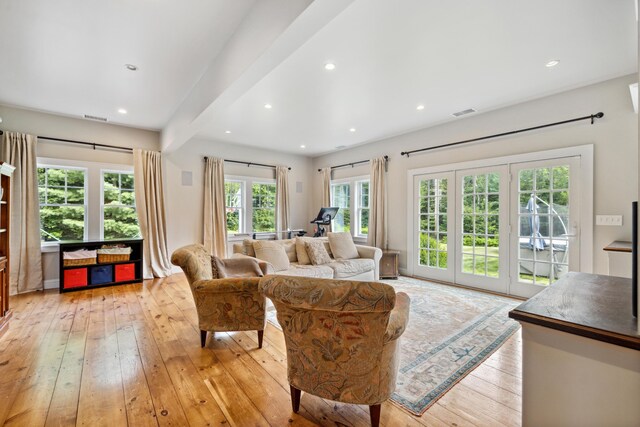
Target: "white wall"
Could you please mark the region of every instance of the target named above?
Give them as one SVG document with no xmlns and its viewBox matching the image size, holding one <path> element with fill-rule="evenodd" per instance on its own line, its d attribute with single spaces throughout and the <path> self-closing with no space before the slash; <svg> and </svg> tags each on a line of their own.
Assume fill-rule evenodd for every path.
<svg viewBox="0 0 640 427">
<path fill-rule="evenodd" d="M 302 156 L 282 153 L 250 147 L 196 139 L 190 141 L 177 151 L 163 154 L 165 180 L 166 210 L 169 254 L 181 246 L 194 243 L 203 243 L 203 186 L 204 156 L 213 156 L 233 160 L 254 162 L 272 165 L 282 165 L 291 167 L 289 178 L 291 201 L 291 228 L 303 228 L 309 230 L 309 221 L 317 214 L 318 207 L 311 207 L 312 203 L 310 183 L 313 176 L 310 172 L 312 159 Z M 274 169 L 235 164 L 227 162 L 225 166 L 225 175 L 250 176 L 265 178 L 275 178 Z M 182 171 L 192 172 L 192 186 L 182 186 Z M 296 192 L 297 182 L 302 183 L 302 192 Z"/>
<path fill-rule="evenodd" d="M 635 74 L 601 83 L 501 109 L 456 120 L 434 127 L 394 137 L 315 158 L 313 162 L 313 169 L 386 155 L 390 156 L 388 176 L 389 230 L 389 248 L 401 251 L 401 268 L 406 268 L 407 232 L 407 171 L 411 169 L 587 144 L 593 144 L 595 161 L 594 184 L 594 214 L 624 214 L 624 225 L 620 227 L 595 226 L 594 237 L 593 272 L 603 274 L 607 273 L 607 256 L 601 249 L 613 240 L 631 240 L 631 202 L 638 198 L 638 116 L 633 111 L 629 93 L 629 84 L 638 80 Z M 399 156 L 400 152 L 533 126 L 587 115 L 603 111 L 606 116 L 592 125 L 585 121 L 468 145 L 413 155 L 409 158 Z M 334 178 L 368 174 L 368 165 L 336 170 Z M 321 182 L 316 176 L 313 189 L 313 201 L 321 200 Z"/>
<path fill-rule="evenodd" d="M 126 127 L 76 118 L 56 115 L 0 105 L 1 129 L 5 131 L 14 131 L 42 136 L 68 139 L 150 150 L 160 150 L 159 132 Z M 132 154 L 120 151 L 95 150 L 77 145 L 51 142 L 40 140 L 37 152 L 38 157 L 132 165 L 133 161 Z M 59 259 L 58 252 L 44 252 L 42 258 L 45 287 L 57 287 L 59 275 L 58 266 Z"/>
</svg>

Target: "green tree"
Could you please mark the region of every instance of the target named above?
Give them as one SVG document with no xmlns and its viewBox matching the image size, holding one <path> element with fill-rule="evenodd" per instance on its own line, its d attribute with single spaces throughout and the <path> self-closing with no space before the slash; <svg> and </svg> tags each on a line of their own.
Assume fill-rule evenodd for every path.
<svg viewBox="0 0 640 427">
<path fill-rule="evenodd" d="M 276 231 L 275 216 L 276 184 L 256 183 L 252 184 L 252 201 L 253 209 L 252 226 L 254 232 L 271 232 Z"/>
</svg>

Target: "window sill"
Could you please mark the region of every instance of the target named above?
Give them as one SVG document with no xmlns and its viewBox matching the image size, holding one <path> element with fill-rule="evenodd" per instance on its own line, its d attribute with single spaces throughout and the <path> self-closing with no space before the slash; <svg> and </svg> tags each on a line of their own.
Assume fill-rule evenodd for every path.
<svg viewBox="0 0 640 427">
<path fill-rule="evenodd" d="M 59 252 L 59 248 L 58 244 L 48 244 L 46 245 L 41 245 L 41 253 L 46 253 Z"/>
</svg>

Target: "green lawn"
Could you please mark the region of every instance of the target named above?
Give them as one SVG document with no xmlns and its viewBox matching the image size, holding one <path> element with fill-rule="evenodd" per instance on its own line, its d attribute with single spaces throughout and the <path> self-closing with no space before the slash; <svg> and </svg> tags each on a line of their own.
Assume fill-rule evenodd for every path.
<svg viewBox="0 0 640 427">
<path fill-rule="evenodd" d="M 473 258 L 472 253 L 476 254 L 475 274 L 484 275 L 485 273 L 485 263 L 487 268 L 486 273 L 488 277 L 498 277 L 499 263 L 499 247 L 488 247 L 486 253 L 486 258 L 484 257 L 485 253 L 485 248 L 481 247 L 463 246 L 463 273 L 474 274 Z M 549 278 L 546 276 L 537 276 L 535 282 L 541 285 L 549 285 Z M 526 282 L 533 282 L 533 274 L 528 274 L 520 273 L 520 280 Z M 476 255 L 483 255 L 479 257 Z"/>
</svg>

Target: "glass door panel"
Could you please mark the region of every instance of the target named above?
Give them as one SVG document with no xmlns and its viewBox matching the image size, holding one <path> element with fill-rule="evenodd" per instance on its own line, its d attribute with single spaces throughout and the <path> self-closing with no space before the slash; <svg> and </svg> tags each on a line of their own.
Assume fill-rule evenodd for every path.
<svg viewBox="0 0 640 427">
<path fill-rule="evenodd" d="M 452 259 L 449 255 L 452 251 L 453 246 L 450 242 L 450 218 L 452 196 L 449 190 L 449 186 L 453 179 L 453 174 L 446 173 L 434 175 L 423 175 L 415 177 L 414 181 L 415 207 L 414 222 L 417 226 L 418 233 L 415 237 L 414 247 L 417 248 L 416 273 L 423 276 L 443 280 L 453 281 Z"/>
<path fill-rule="evenodd" d="M 487 169 L 465 170 L 456 173 L 459 191 L 460 208 L 456 215 L 459 226 L 456 234 L 457 252 L 457 264 L 455 278 L 457 283 L 499 292 L 506 292 L 508 272 L 508 267 L 505 236 L 506 218 L 505 211 L 509 205 L 503 201 L 506 197 L 506 171 L 505 166 Z"/>
<path fill-rule="evenodd" d="M 513 250 L 511 293 L 527 297 L 533 295 L 568 272 L 570 268 L 575 270 L 579 269 L 577 253 L 578 243 L 577 205 L 573 200 L 575 191 L 572 176 L 577 169 L 578 161 L 574 158 L 568 158 L 537 162 L 524 163 L 511 166 L 513 179 L 512 190 L 513 201 L 518 204 L 513 207 L 512 221 L 517 225 L 517 231 L 512 238 Z"/>
</svg>

